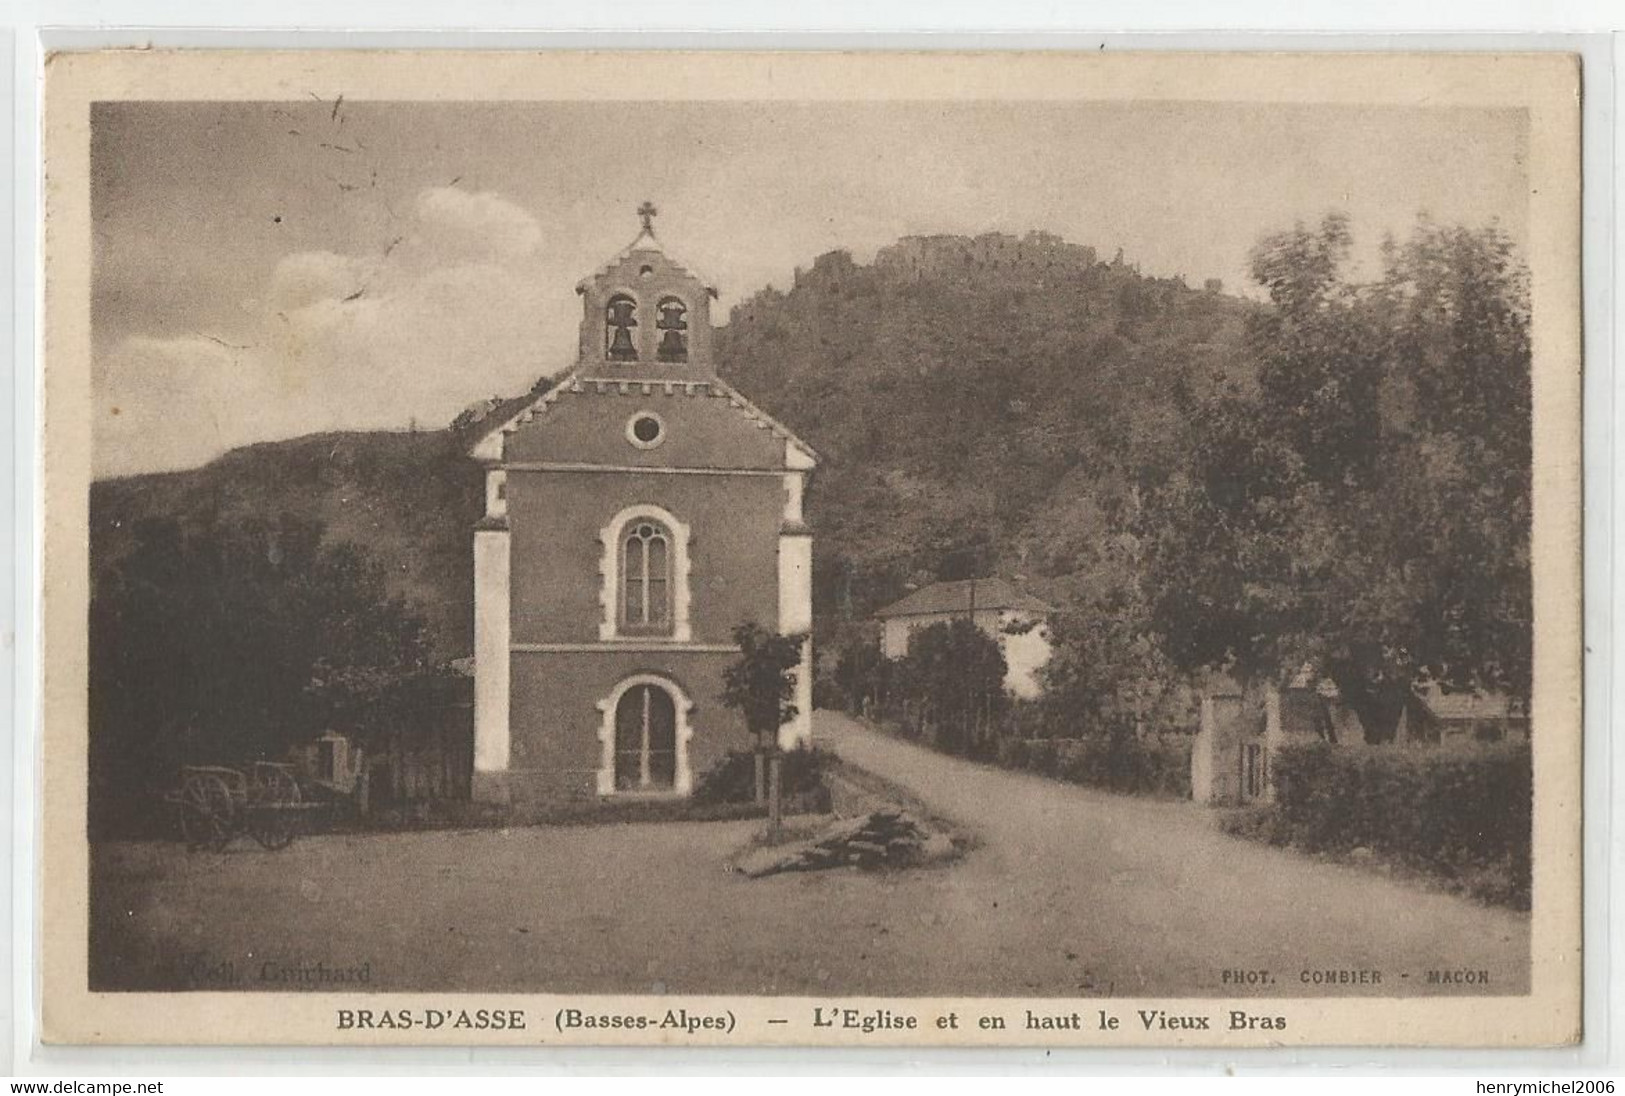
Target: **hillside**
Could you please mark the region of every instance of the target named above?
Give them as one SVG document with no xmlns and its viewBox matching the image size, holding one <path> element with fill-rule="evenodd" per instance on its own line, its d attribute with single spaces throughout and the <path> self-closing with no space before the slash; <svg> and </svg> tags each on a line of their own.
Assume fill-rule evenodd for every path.
<svg viewBox="0 0 1625 1096">
<path fill-rule="evenodd" d="M 843 251 L 820 256 L 787 293 L 767 288 L 734 308 L 718 337 L 719 369 L 740 389 L 804 436 L 825 457 L 808 502 L 818 550 L 816 610 L 824 622 L 860 619 L 914 582 L 993 571 L 1024 576 L 1053 597 L 1089 575 L 1099 563 L 1104 522 L 1125 499 L 1132 479 L 1170 459 L 1189 400 L 1221 375 L 1238 375 L 1240 325 L 1249 305 L 1218 290 L 1142 276 L 1121 260 L 1098 262 L 1093 250 L 1032 233 L 1022 239 L 1006 236 L 910 238 L 882 251 L 872 265 L 858 265 Z M 451 430 L 422 433 L 350 433 L 313 436 L 238 449 L 199 469 L 97 482 L 91 496 L 93 570 L 99 574 L 128 550 L 140 520 L 170 515 L 191 526 L 287 513 L 324 522 L 330 539 L 358 543 L 386 566 L 393 589 L 420 606 L 446 659 L 469 654 L 472 617 L 469 536 L 481 507 L 479 474 Z"/>
<path fill-rule="evenodd" d="M 130 550 L 142 520 L 169 517 L 192 529 L 288 514 L 324 524 L 329 540 L 356 543 L 385 566 L 391 591 L 410 599 L 433 631 L 436 649 L 446 660 L 470 654 L 472 638 L 472 569 L 469 532 L 484 508 L 480 470 L 466 458 L 452 430 L 429 432 L 323 434 L 239 448 L 198 469 L 101 481 L 91 485 L 91 572 L 99 574 Z"/>
<path fill-rule="evenodd" d="M 736 307 L 717 341 L 722 368 L 731 381 L 800 431 L 825 457 L 807 504 L 817 539 L 820 611 L 857 619 L 902 593 L 907 583 L 993 572 L 1020 576 L 1055 597 L 1096 568 L 1106 519 L 1128 498 L 1131 481 L 1167 465 L 1178 447 L 1186 407 L 1219 378 L 1243 375 L 1239 345 L 1248 305 L 1212 285 L 1195 291 L 1178 280 L 1144 277 L 1120 259 L 1099 263 L 1092 250 L 1033 233 L 1021 239 L 1008 236 L 910 238 L 881 251 L 872 265 L 858 265 L 843 251 L 820 256 L 786 294 L 767 289 Z"/>
</svg>

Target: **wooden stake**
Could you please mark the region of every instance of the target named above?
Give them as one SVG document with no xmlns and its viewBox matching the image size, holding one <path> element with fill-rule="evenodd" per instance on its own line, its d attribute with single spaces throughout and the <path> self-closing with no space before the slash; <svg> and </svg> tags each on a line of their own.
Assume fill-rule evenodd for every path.
<svg viewBox="0 0 1625 1096">
<path fill-rule="evenodd" d="M 782 824 L 781 777 L 781 754 L 776 748 L 770 757 L 769 821 L 771 830 L 776 833 Z"/>
</svg>

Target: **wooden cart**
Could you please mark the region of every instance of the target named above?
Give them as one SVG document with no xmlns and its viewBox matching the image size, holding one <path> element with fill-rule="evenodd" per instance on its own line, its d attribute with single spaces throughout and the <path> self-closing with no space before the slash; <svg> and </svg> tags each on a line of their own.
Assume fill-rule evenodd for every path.
<svg viewBox="0 0 1625 1096">
<path fill-rule="evenodd" d="M 259 761 L 248 771 L 216 766 L 183 766 L 178 789 L 165 797 L 178 808 L 180 831 L 189 851 L 204 849 L 222 851 L 238 834 L 247 834 L 268 851 L 284 849 L 294 841 L 309 810 L 318 805 L 303 801 L 293 766 L 282 763 Z"/>
</svg>

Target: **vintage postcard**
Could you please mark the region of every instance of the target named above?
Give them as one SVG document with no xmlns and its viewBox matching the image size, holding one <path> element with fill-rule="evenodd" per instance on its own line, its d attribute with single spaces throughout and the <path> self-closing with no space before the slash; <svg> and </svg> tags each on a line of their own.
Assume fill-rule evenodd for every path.
<svg viewBox="0 0 1625 1096">
<path fill-rule="evenodd" d="M 48 1042 L 1036 1046 L 1555 1045 L 1581 1038 L 1579 63 L 1569 54 L 932 54 L 118 51 L 51 55 L 45 89 L 43 1019 Z"/>
</svg>

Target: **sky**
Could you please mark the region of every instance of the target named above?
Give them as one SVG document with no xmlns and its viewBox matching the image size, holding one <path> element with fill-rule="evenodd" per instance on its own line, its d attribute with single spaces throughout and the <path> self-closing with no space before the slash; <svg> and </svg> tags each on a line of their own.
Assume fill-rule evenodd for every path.
<svg viewBox="0 0 1625 1096">
<path fill-rule="evenodd" d="M 325 102 L 310 99 L 273 103 L 98 103 L 92 115 L 94 473 L 102 477 L 197 466 L 238 445 L 328 430 L 439 428 L 472 402 L 516 393 L 572 364 L 581 307 L 573 287 L 636 236 L 638 203 L 657 203 L 656 231 L 668 252 L 720 289 L 717 314 L 769 284 L 787 289 L 796 268 L 837 247 L 866 262 L 878 248 L 906 234 L 1049 231 L 1138 265 L 1142 272 L 1248 292 L 1247 254 L 1260 237 L 1339 209 L 1351 216 L 1361 265 L 1369 271 L 1384 233 L 1405 236 L 1423 212 L 1437 221 L 1500 225 L 1521 245 L 1527 233 L 1527 116 L 1509 110 L 1160 102 L 706 103 L 611 102 L 467 103 Z"/>
</svg>

